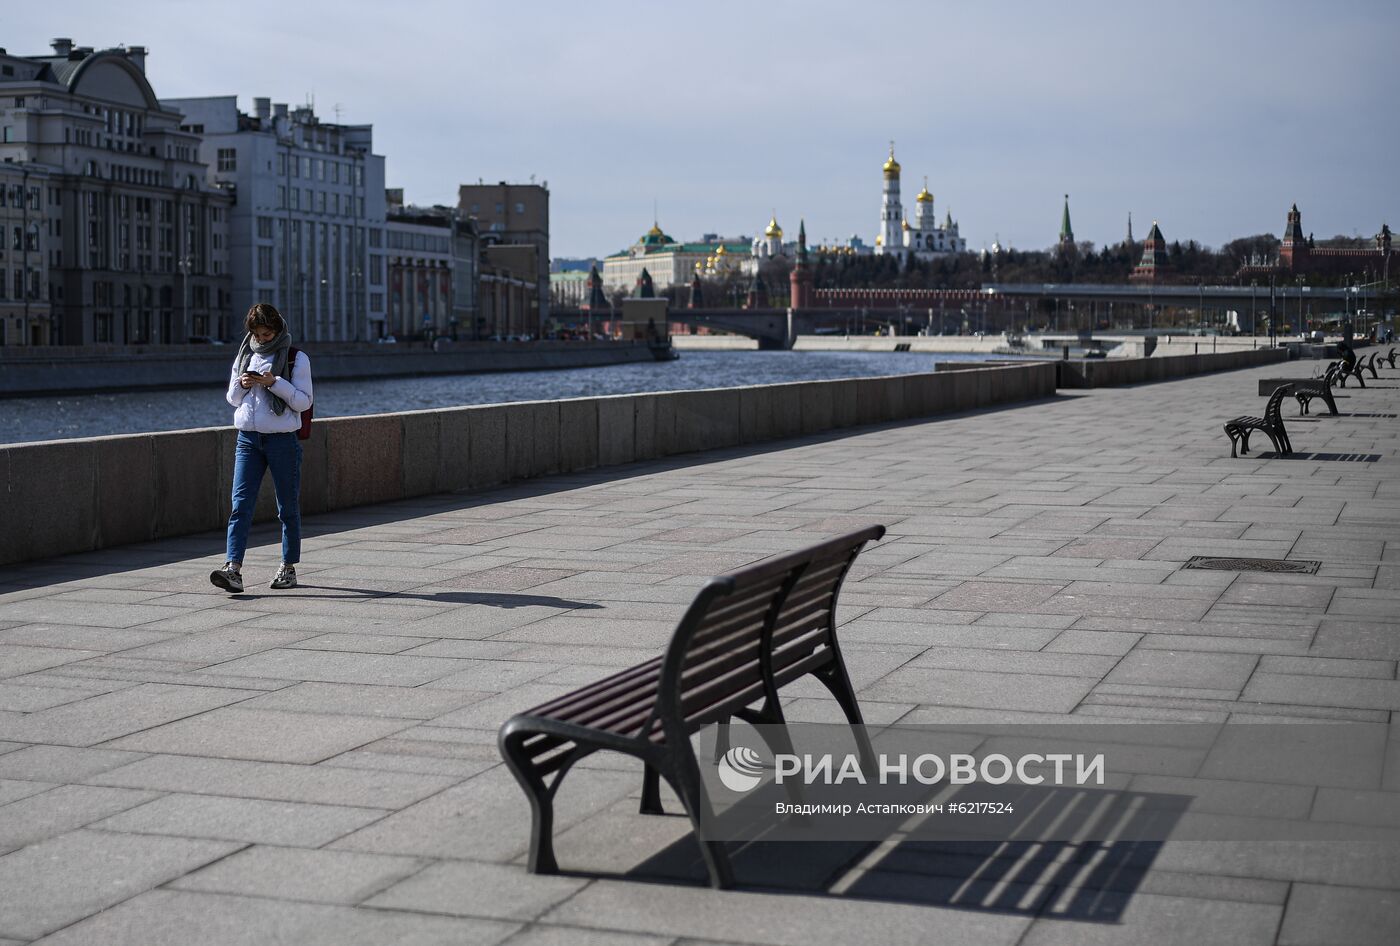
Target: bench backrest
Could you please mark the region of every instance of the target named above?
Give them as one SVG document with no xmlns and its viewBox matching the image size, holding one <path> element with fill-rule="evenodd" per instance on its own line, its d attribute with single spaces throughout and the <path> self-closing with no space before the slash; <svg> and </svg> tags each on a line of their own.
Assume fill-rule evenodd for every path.
<svg viewBox="0 0 1400 946">
<path fill-rule="evenodd" d="M 1283 426 L 1281 405 L 1284 398 L 1293 394 L 1293 384 L 1284 384 L 1275 389 L 1266 406 L 1263 418 L 1268 425 L 1281 429 Z"/>
<path fill-rule="evenodd" d="M 885 527 L 876 525 L 795 552 L 778 555 L 709 581 L 679 624 L 663 659 L 657 704 L 646 730 L 660 737 L 663 722 L 690 732 L 775 692 L 777 685 L 834 660 L 835 609 L 842 580 L 864 545 L 883 536 Z"/>
</svg>

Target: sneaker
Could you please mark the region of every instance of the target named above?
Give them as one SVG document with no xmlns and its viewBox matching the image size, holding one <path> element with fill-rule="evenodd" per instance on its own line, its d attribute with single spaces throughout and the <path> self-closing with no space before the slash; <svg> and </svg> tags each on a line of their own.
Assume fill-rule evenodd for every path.
<svg viewBox="0 0 1400 946">
<path fill-rule="evenodd" d="M 269 587 L 277 590 L 293 588 L 297 586 L 297 579 L 294 566 L 283 563 L 274 578 L 271 582 Z"/>
<path fill-rule="evenodd" d="M 224 566 L 210 574 L 210 580 L 215 586 L 231 593 L 241 593 L 245 590 L 240 570 L 233 562 L 227 562 Z"/>
</svg>

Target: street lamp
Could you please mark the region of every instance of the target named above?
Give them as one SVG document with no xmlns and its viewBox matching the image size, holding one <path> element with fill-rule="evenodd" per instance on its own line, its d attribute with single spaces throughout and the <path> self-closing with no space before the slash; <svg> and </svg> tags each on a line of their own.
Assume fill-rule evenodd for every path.
<svg viewBox="0 0 1400 946">
<path fill-rule="evenodd" d="M 183 277 L 182 306 L 183 310 L 182 319 L 183 333 L 186 341 L 190 334 L 190 322 L 189 318 L 190 296 L 189 278 L 193 267 L 194 260 L 192 254 L 186 254 L 177 264 L 179 271 Z M 167 338 L 165 343 L 169 344 L 174 340 Z"/>
<path fill-rule="evenodd" d="M 301 299 L 300 312 L 300 334 L 303 341 L 307 338 L 307 274 L 303 271 L 297 273 L 297 282 Z"/>
<path fill-rule="evenodd" d="M 23 234 L 23 267 L 21 291 L 24 303 L 23 332 L 21 343 L 25 345 L 31 344 L 30 313 L 30 302 L 33 295 L 31 288 L 32 283 L 28 264 L 31 242 L 37 248 L 40 229 L 37 222 L 29 222 L 24 225 Z M 23 199 L 27 216 L 28 196 L 26 187 Z"/>
</svg>

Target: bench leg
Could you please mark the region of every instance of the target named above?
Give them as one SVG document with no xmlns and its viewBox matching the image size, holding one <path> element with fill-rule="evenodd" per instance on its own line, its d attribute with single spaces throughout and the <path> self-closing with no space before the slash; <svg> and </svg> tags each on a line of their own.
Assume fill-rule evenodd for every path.
<svg viewBox="0 0 1400 946">
<path fill-rule="evenodd" d="M 1305 415 L 1309 413 L 1309 405 L 1311 398 L 1310 396 L 1302 394 L 1295 395 L 1300 407 L 1300 416 Z"/>
<path fill-rule="evenodd" d="M 702 831 L 702 825 L 705 819 L 713 820 L 713 815 L 703 791 L 698 765 L 689 746 L 679 748 L 676 754 L 677 771 L 668 779 L 683 805 L 689 817 L 709 875 L 711 886 L 717 889 L 727 889 L 733 886 L 735 881 L 731 862 L 724 842 L 705 838 Z"/>
<path fill-rule="evenodd" d="M 552 786 L 548 785 L 535 771 L 520 749 L 521 736 L 513 735 L 502 740 L 501 744 L 508 766 L 529 798 L 532 817 L 528 864 L 528 871 L 539 874 L 554 874 L 559 871 L 552 844 L 553 812 L 553 796 L 567 771 L 567 767 L 559 773 Z"/>
<path fill-rule="evenodd" d="M 851 727 L 861 759 L 862 767 L 868 775 L 876 771 L 876 758 L 853 689 L 843 663 L 838 661 L 823 671 L 814 674 L 828 689 L 841 707 Z"/>
<path fill-rule="evenodd" d="M 1336 416 L 1338 413 L 1335 401 L 1330 391 L 1322 393 L 1322 396 L 1329 409 L 1331 415 Z"/>
<path fill-rule="evenodd" d="M 645 765 L 643 785 L 639 813 L 644 814 L 661 815 L 665 813 L 660 797 L 659 783 L 660 779 L 660 774 L 657 769 L 650 765 Z"/>
</svg>

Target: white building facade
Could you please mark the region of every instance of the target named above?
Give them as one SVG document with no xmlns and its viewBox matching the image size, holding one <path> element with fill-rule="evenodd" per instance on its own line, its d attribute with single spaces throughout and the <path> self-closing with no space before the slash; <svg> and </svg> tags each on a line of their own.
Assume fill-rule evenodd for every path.
<svg viewBox="0 0 1400 946">
<path fill-rule="evenodd" d="M 900 196 L 901 167 L 895 158 L 892 143 L 890 153 L 882 168 L 883 179 L 880 224 L 874 250 L 876 255 L 896 255 L 903 261 L 911 257 L 927 261 L 966 250 L 966 241 L 960 236 L 958 224 L 947 213 L 943 226 L 936 222 L 933 194 L 927 189 L 927 182 L 916 197 L 914 223 L 910 223 L 905 215 Z"/>
<path fill-rule="evenodd" d="M 633 246 L 605 258 L 602 273 L 603 284 L 609 291 L 619 289 L 627 291 L 634 289 L 643 269 L 647 271 L 657 292 L 688 284 L 698 270 L 709 277 L 741 272 L 752 253 L 748 239 L 728 241 L 717 238 L 695 243 L 679 243 L 654 224 Z"/>
<path fill-rule="evenodd" d="M 750 257 L 742 262 L 743 273 L 754 276 L 771 263 L 785 261 L 790 264 L 795 258 L 795 244 L 783 243 L 783 230 L 773 215 L 761 236 L 755 237 L 752 243 Z"/>
<path fill-rule="evenodd" d="M 164 100 L 163 105 L 184 115 L 182 128 L 202 137 L 199 158 L 208 165 L 209 182 L 236 195 L 228 224 L 234 312 L 240 315 L 256 302 L 271 302 L 285 315 L 296 338 L 310 341 L 349 341 L 375 339 L 384 335 L 387 310 L 386 217 L 383 157 L 372 152 L 372 126 L 322 122 L 309 105 L 296 108 L 255 97 L 253 115 L 238 111 L 236 95 Z"/>
</svg>

